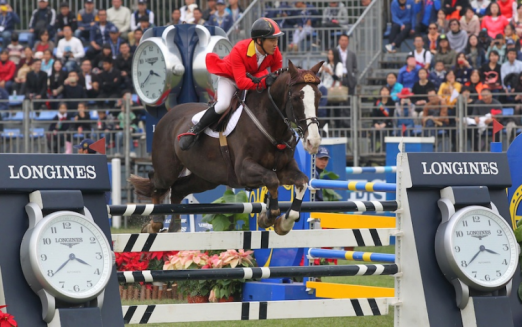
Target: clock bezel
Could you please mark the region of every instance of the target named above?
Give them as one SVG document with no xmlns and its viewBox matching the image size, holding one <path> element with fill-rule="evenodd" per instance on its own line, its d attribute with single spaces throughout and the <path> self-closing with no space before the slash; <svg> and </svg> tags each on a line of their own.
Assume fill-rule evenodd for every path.
<svg viewBox="0 0 522 327">
<path fill-rule="evenodd" d="M 96 298 L 104 291 L 109 281 L 112 274 L 113 266 L 111 263 L 113 254 L 109 243 L 100 227 L 91 219 L 86 218 L 91 215 L 86 208 L 86 215 L 71 211 L 60 211 L 54 212 L 46 216 L 32 228 L 27 231 L 23 239 L 21 249 L 21 256 L 22 270 L 27 281 L 35 293 L 39 293 L 42 289 L 56 298 L 69 303 L 83 303 Z M 58 221 L 64 220 L 63 217 L 72 217 L 83 219 L 82 224 L 97 231 L 99 235 L 95 235 L 102 248 L 103 258 L 103 270 L 101 273 L 99 281 L 93 286 L 89 292 L 81 293 L 75 296 L 68 292 L 64 292 L 54 286 L 50 283 L 39 262 L 37 248 L 43 234 L 49 226 L 54 224 Z"/>
<path fill-rule="evenodd" d="M 441 269 L 449 280 L 458 279 L 473 289 L 481 291 L 492 291 L 500 289 L 509 283 L 515 274 L 518 263 L 518 244 L 510 226 L 500 214 L 488 208 L 481 206 L 468 206 L 457 211 L 450 219 L 439 226 L 436 238 L 436 248 L 437 260 Z M 459 264 L 455 256 L 454 249 L 453 235 L 456 228 L 462 219 L 474 213 L 483 215 L 486 213 L 502 227 L 509 241 L 511 255 L 511 259 L 508 264 L 508 268 L 502 277 L 496 280 L 490 282 L 486 282 L 468 275 Z"/>
</svg>

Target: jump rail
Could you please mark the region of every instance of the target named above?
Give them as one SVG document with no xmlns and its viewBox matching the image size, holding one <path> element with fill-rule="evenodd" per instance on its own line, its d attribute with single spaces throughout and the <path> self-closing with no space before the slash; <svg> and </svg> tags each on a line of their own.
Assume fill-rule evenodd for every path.
<svg viewBox="0 0 522 327">
<path fill-rule="evenodd" d="M 372 173 L 396 173 L 397 166 L 381 166 L 379 167 L 346 167 L 346 174 L 353 174 Z"/>
<path fill-rule="evenodd" d="M 396 184 L 388 183 L 379 183 L 365 182 L 347 181 L 331 180 L 317 179 L 312 179 L 310 182 L 310 187 L 314 189 L 336 189 L 354 191 L 379 192 L 385 192 L 396 193 Z"/>
<path fill-rule="evenodd" d="M 108 206 L 108 213 L 112 216 L 127 216 L 138 215 L 143 216 L 169 214 L 208 214 L 231 213 L 261 213 L 266 211 L 266 204 L 262 203 L 231 203 L 229 204 L 157 204 L 135 205 L 133 204 Z M 395 211 L 398 207 L 396 201 L 336 201 L 334 202 L 316 202 L 302 203 L 301 212 L 313 212 L 317 211 L 324 212 L 374 212 Z M 282 212 L 287 211 L 292 204 L 280 202 L 279 206 Z M 319 180 L 312 180 L 313 183 Z M 393 188 L 395 192 L 395 183 Z"/>
<path fill-rule="evenodd" d="M 317 258 L 340 259 L 351 260 L 355 261 L 376 262 L 376 261 L 394 263 L 395 261 L 395 255 L 393 254 L 376 253 L 370 252 L 345 251 L 337 250 L 321 249 L 317 249 L 311 248 L 308 252 L 309 258 Z"/>
<path fill-rule="evenodd" d="M 248 268 L 234 268 L 191 270 L 178 270 L 132 271 L 118 272 L 118 282 L 123 283 L 146 282 L 162 282 L 178 280 L 208 280 L 231 279 L 255 279 L 278 278 L 301 277 L 365 276 L 393 275 L 399 272 L 399 267 L 395 264 L 369 264 L 367 265 L 350 265 L 336 266 L 274 267 Z"/>
</svg>

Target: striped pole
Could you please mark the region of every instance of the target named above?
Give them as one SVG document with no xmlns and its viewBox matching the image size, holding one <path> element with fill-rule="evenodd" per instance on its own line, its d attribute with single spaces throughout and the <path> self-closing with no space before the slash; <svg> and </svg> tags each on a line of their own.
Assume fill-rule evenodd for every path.
<svg viewBox="0 0 522 327">
<path fill-rule="evenodd" d="M 394 275 L 399 271 L 397 264 L 370 264 L 368 265 L 321 266 L 285 267 L 240 268 L 207 269 L 181 270 L 128 271 L 118 272 L 118 281 L 123 283 L 146 282 L 163 282 L 177 280 L 210 280 L 233 279 L 255 279 L 278 278 L 301 277 L 345 276 L 361 276 Z"/>
<path fill-rule="evenodd" d="M 381 166 L 379 167 L 346 167 L 346 174 L 353 174 L 372 173 L 396 173 L 396 166 Z"/>
<path fill-rule="evenodd" d="M 249 214 L 266 212 L 266 204 L 262 203 L 231 203 L 229 204 L 157 204 L 137 205 L 133 204 L 108 206 L 108 211 L 109 215 L 126 216 L 138 215 L 139 216 L 160 215 L 181 214 L 208 214 L 231 213 L 245 213 Z M 396 201 L 336 201 L 332 202 L 304 202 L 301 207 L 301 212 L 374 212 L 395 211 L 398 207 Z M 291 206 L 291 202 L 280 202 L 279 207 L 282 212 L 286 212 Z"/>
<path fill-rule="evenodd" d="M 353 181 L 326 180 L 322 179 L 312 179 L 310 182 L 310 186 L 315 189 L 336 189 L 354 191 L 379 192 L 385 192 L 396 193 L 396 184 L 388 183 L 357 182 Z"/>
<path fill-rule="evenodd" d="M 352 260 L 354 261 L 377 262 L 375 261 L 394 263 L 395 261 L 395 254 L 388 254 L 368 252 L 346 251 L 337 250 L 321 249 L 317 249 L 311 248 L 308 253 L 309 257 L 314 258 L 340 259 Z"/>
</svg>

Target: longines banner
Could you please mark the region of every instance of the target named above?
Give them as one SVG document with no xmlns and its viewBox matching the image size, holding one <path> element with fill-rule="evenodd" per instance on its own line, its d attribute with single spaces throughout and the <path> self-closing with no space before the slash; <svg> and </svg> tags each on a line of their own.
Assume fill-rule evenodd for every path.
<svg viewBox="0 0 522 327">
<path fill-rule="evenodd" d="M 0 191 L 20 190 L 29 191 L 38 189 L 43 190 L 75 189 L 92 190 L 110 190 L 110 184 L 106 157 L 101 155 L 57 155 L 23 154 L 2 154 L 0 157 Z"/>
<path fill-rule="evenodd" d="M 490 187 L 507 187 L 511 186 L 511 178 L 507 155 L 503 153 L 407 153 L 410 170 L 412 175 L 412 184 L 416 187 L 435 187 L 458 186 L 478 186 L 487 185 Z"/>
</svg>

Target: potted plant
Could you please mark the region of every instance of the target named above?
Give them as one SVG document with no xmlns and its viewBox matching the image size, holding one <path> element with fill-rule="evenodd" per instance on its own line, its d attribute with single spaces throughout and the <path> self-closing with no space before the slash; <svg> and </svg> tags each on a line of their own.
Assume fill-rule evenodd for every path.
<svg viewBox="0 0 522 327">
<path fill-rule="evenodd" d="M 249 230 L 249 215 L 242 213 L 238 213 L 234 214 L 207 214 L 203 216 L 203 221 L 212 224 L 213 228 L 213 231 L 226 231 L 245 230 Z M 241 191 L 236 194 L 233 193 L 232 190 L 226 190 L 222 196 L 211 203 L 245 203 L 249 202 L 248 197 L 245 191 Z M 242 225 L 237 223 L 242 222 Z"/>
<path fill-rule="evenodd" d="M 174 270 L 197 269 L 202 269 L 209 268 L 208 260 L 209 260 L 208 254 L 200 251 L 181 251 L 176 254 L 169 257 L 168 261 L 163 265 L 163 270 Z M 185 298 L 186 296 L 189 303 L 201 303 L 208 302 L 208 298 L 211 290 L 214 284 L 214 281 L 208 280 L 185 280 L 181 281 L 177 281 L 178 293 L 181 293 Z"/>
</svg>

